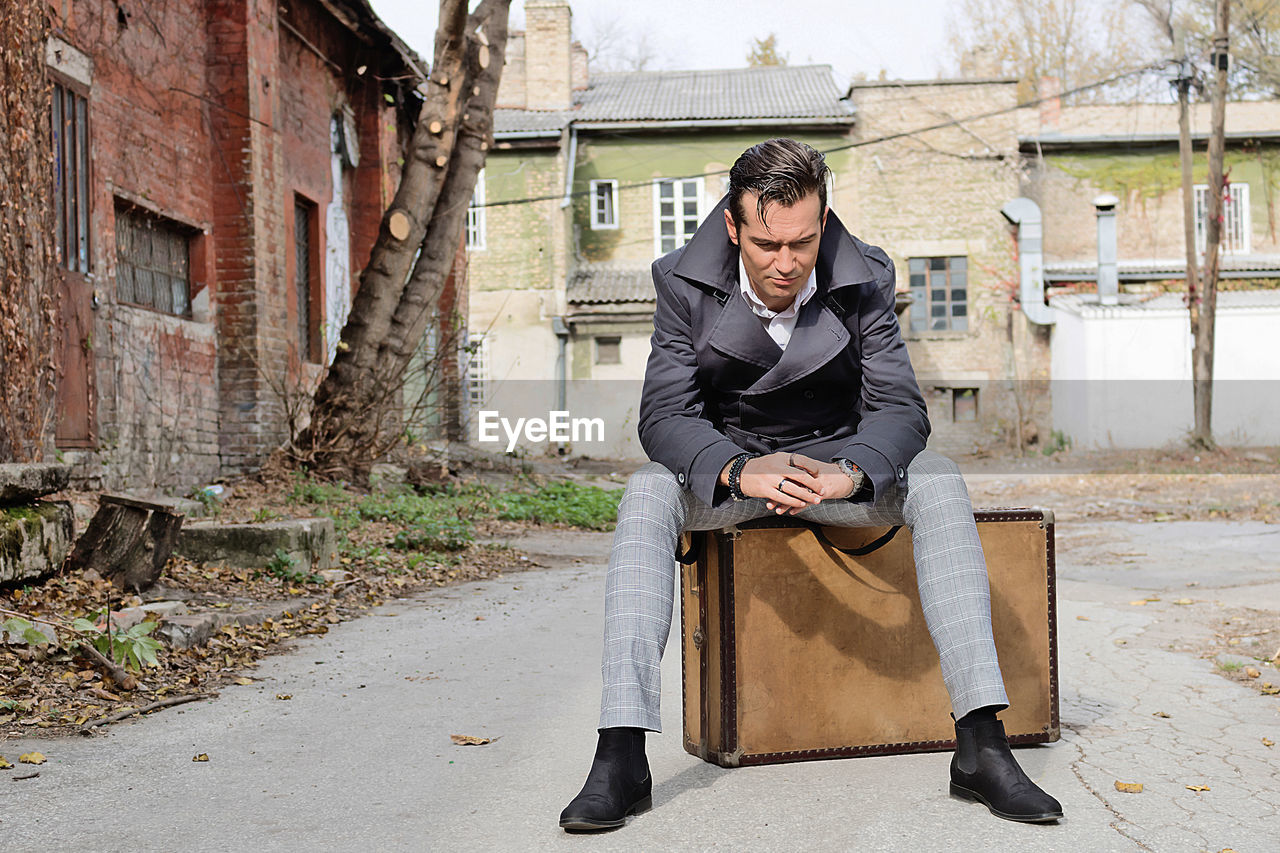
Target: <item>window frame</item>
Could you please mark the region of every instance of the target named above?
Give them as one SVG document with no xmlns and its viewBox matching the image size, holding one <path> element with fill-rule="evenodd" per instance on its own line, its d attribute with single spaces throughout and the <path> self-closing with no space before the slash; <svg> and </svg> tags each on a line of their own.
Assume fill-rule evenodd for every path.
<svg viewBox="0 0 1280 853">
<path fill-rule="evenodd" d="M 319 203 L 296 191 L 293 195 L 294 228 L 292 237 L 293 257 L 293 269 L 292 284 L 295 297 L 295 340 L 299 347 L 300 360 L 311 365 L 325 362 L 324 346 L 321 337 L 321 328 L 324 321 L 322 274 L 322 263 L 320 251 Z M 305 215 L 307 234 L 306 330 L 304 339 L 302 328 L 301 282 L 299 278 L 298 262 L 300 258 L 299 245 L 297 238 L 299 215 Z"/>
<path fill-rule="evenodd" d="M 50 116 L 54 154 L 55 228 L 53 240 L 57 266 L 64 271 L 89 276 L 93 271 L 93 233 L 92 128 L 89 86 L 49 68 L 49 77 L 53 87 Z M 70 96 L 77 110 L 72 125 L 76 130 L 73 142 L 74 152 L 68 151 L 67 136 L 62 132 L 67 125 L 64 119 L 61 127 L 57 127 L 65 103 L 63 91 Z M 74 165 L 76 213 L 67 215 L 70 198 L 65 179 L 70 174 L 65 167 L 69 153 L 74 154 Z M 70 247 L 72 217 L 75 221 L 77 250 L 74 265 L 70 261 L 66 249 Z"/>
<path fill-rule="evenodd" d="M 201 235 L 199 229 L 118 195 L 114 199 L 113 222 L 116 240 L 115 245 L 115 298 L 118 304 L 128 305 L 167 316 L 189 320 L 193 319 L 192 293 L 194 280 L 193 273 L 193 261 L 197 256 L 195 241 Z M 140 267 L 127 261 L 122 255 L 122 214 L 165 226 L 171 236 L 185 244 L 185 286 L 184 309 L 181 313 L 163 308 L 154 301 L 150 303 L 126 298 L 121 297 L 121 273 L 127 264 L 134 272 L 136 283 L 136 271 L 141 268 L 153 274 L 163 271 L 151 266 Z M 137 296 L 136 289 L 132 295 Z"/>
<path fill-rule="evenodd" d="M 616 230 L 620 228 L 618 212 L 618 181 L 614 179 L 594 179 L 589 182 L 590 190 L 590 221 L 592 230 Z M 598 202 L 598 190 L 603 187 L 608 187 L 608 202 L 610 221 L 603 221 L 599 215 Z"/>
<path fill-rule="evenodd" d="M 1227 183 L 1227 197 L 1230 201 L 1224 205 L 1224 220 L 1220 248 L 1222 254 L 1242 255 L 1251 253 L 1251 234 L 1252 228 L 1250 204 L 1250 187 L 1247 181 Z M 1207 241 L 1208 184 L 1194 184 L 1193 189 L 1193 210 L 1196 251 L 1201 257 L 1205 253 Z M 1235 221 L 1235 230 L 1231 229 L 1233 217 Z"/>
<path fill-rule="evenodd" d="M 968 255 L 936 255 L 932 256 L 911 256 L 907 258 L 908 282 L 909 292 L 913 298 L 907 313 L 907 335 L 926 336 L 934 334 L 968 334 L 972 331 L 968 321 L 970 316 L 969 307 L 971 303 L 968 274 L 970 267 Z M 932 273 L 937 272 L 932 266 L 935 260 L 944 260 L 945 265 L 942 271 L 946 279 L 944 290 L 946 297 L 943 317 L 947 324 L 942 328 L 933 328 L 934 315 L 932 310 L 935 304 L 931 294 L 934 288 L 931 278 Z M 955 299 L 954 264 L 957 260 L 963 261 L 963 313 L 955 314 L 955 307 L 961 302 Z M 911 268 L 916 261 L 925 262 L 923 286 L 915 285 L 914 278 L 917 273 Z M 963 317 L 964 328 L 957 328 L 954 321 Z M 923 328 L 917 328 L 916 322 L 918 315 L 923 321 Z"/>
<path fill-rule="evenodd" d="M 688 242 L 706 215 L 705 194 L 705 180 L 702 176 L 692 178 L 659 178 L 653 180 L 653 203 L 654 251 L 657 256 L 665 255 Z M 692 183 L 695 188 L 694 199 L 697 205 L 694 230 L 684 234 L 677 228 L 673 239 L 677 243 L 672 249 L 664 248 L 663 243 L 661 205 L 661 188 L 664 183 L 673 183 L 673 208 L 675 199 L 685 197 L 683 193 L 675 194 L 674 186 Z M 673 221 L 678 225 L 687 217 L 677 214 Z M 686 238 L 683 242 L 679 242 L 682 235 Z"/>
<path fill-rule="evenodd" d="M 594 346 L 593 365 L 622 365 L 622 335 L 597 335 L 593 337 Z M 602 355 L 612 347 L 613 359 L 605 360 Z"/>
<path fill-rule="evenodd" d="M 470 333 L 468 337 L 468 350 L 466 351 L 465 374 L 466 397 L 469 411 L 476 412 L 485 404 L 485 398 L 490 377 L 490 335 L 481 333 Z"/>
<path fill-rule="evenodd" d="M 478 173 L 475 188 L 468 206 L 465 227 L 465 247 L 468 252 L 485 251 L 487 247 L 486 230 L 486 169 L 482 168 Z"/>
</svg>

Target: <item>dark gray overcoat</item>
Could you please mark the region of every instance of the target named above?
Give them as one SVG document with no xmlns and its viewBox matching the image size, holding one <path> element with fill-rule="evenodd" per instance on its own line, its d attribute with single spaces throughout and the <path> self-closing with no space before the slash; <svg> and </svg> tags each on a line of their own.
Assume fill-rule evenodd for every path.
<svg viewBox="0 0 1280 853">
<path fill-rule="evenodd" d="M 658 299 L 638 425 L 640 442 L 651 459 L 669 468 L 684 487 L 708 504 L 717 505 L 731 499 L 717 477 L 726 464 L 741 452 L 797 451 L 824 462 L 846 457 L 867 473 L 876 494 L 905 477 L 908 464 L 924 446 L 930 429 L 925 406 L 894 311 L 894 265 L 882 250 L 856 239 L 831 212 L 823 231 L 816 268 L 817 292 L 802 309 L 785 352 L 774 342 L 738 290 L 739 250 L 728 238 L 724 222 L 727 197 L 718 204 L 685 246 L 656 260 L 651 269 Z"/>
</svg>

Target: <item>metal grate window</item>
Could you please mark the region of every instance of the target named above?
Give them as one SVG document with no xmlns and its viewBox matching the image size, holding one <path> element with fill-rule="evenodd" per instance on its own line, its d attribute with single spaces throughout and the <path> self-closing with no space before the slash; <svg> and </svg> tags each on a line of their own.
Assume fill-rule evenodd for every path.
<svg viewBox="0 0 1280 853">
<path fill-rule="evenodd" d="M 467 213 L 465 241 L 467 250 L 482 250 L 486 249 L 485 194 L 485 170 L 481 169 L 478 175 L 476 184 Z"/>
<path fill-rule="evenodd" d="M 90 269 L 89 137 L 88 132 L 87 99 L 58 82 L 53 86 L 52 117 L 56 180 L 55 202 L 56 218 L 56 240 L 60 266 L 73 272 L 88 273 Z"/>
<path fill-rule="evenodd" d="M 190 229 L 135 207 L 117 205 L 115 218 L 117 259 L 116 280 L 118 301 L 180 316 L 190 316 Z"/>
<path fill-rule="evenodd" d="M 910 307 L 910 331 L 915 332 L 946 330 L 967 331 L 967 259 L 964 255 L 953 257 L 908 258 L 910 290 L 913 300 Z"/>
<path fill-rule="evenodd" d="M 591 214 L 591 226 L 593 230 L 609 230 L 618 228 L 618 222 L 616 213 L 617 203 L 617 180 L 592 180 L 590 184 L 592 209 Z"/>
<path fill-rule="evenodd" d="M 318 361 L 313 343 L 316 337 L 313 333 L 313 309 L 312 284 L 316 274 L 314 249 L 312 236 L 317 214 L 317 207 L 304 199 L 295 196 L 294 227 L 295 269 L 294 284 L 297 313 L 297 338 L 299 353 L 304 360 L 310 362 Z"/>
<path fill-rule="evenodd" d="M 1225 254 L 1248 254 L 1251 249 L 1251 222 L 1249 202 L 1249 184 L 1242 183 L 1229 183 L 1224 197 L 1221 251 Z M 1195 185 L 1194 190 L 1194 207 L 1196 252 L 1204 254 L 1206 246 L 1206 230 L 1208 203 L 1208 185 Z"/>
<path fill-rule="evenodd" d="M 655 220 L 657 224 L 656 247 L 657 254 L 666 254 L 685 244 L 694 234 L 701 220 L 702 178 L 676 180 L 662 180 L 655 182 Z"/>
</svg>

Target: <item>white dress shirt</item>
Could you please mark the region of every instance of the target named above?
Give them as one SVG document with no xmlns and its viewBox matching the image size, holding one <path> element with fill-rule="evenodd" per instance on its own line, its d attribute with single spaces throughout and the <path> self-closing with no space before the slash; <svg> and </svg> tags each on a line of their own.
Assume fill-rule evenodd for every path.
<svg viewBox="0 0 1280 853">
<path fill-rule="evenodd" d="M 816 269 L 811 272 L 804 286 L 791 305 L 781 311 L 775 312 L 767 307 L 752 288 L 740 255 L 739 262 L 739 275 L 740 289 L 744 298 L 755 315 L 761 318 L 770 337 L 785 351 L 794 330 L 800 308 L 809 301 L 816 292 Z"/>
</svg>

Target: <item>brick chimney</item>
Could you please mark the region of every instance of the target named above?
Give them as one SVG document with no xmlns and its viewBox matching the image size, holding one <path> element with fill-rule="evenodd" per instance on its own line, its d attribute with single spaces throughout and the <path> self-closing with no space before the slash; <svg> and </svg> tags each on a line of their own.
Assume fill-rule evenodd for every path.
<svg viewBox="0 0 1280 853">
<path fill-rule="evenodd" d="M 567 0 L 527 0 L 525 7 L 526 22 L 525 43 L 526 103 L 529 110 L 567 110 L 572 106 L 573 68 L 571 26 L 572 13 Z"/>
</svg>

